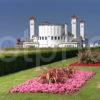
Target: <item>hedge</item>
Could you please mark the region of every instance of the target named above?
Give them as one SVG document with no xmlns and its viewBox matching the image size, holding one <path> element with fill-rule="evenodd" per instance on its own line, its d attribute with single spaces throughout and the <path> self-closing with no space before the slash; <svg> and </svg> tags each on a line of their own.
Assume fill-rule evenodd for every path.
<svg viewBox="0 0 100 100">
<path fill-rule="evenodd" d="M 36 52 L 35 54 L 35 52 L 27 54 L 21 54 L 15 57 L 17 59 L 14 59 L 14 60 L 10 62 L 7 62 L 1 59 L 3 58 L 1 55 L 0 64 L 0 76 L 6 75 L 12 73 L 27 69 L 34 67 L 36 67 L 42 65 L 48 64 L 54 62 L 64 59 L 73 57 L 77 56 L 78 50 L 76 49 L 65 49 L 63 50 L 59 49 L 61 50 L 57 50 L 51 51 L 53 50 L 49 51 L 51 50 L 43 52 Z M 53 59 L 49 61 L 47 60 L 49 59 L 45 59 L 44 62 L 41 58 L 41 56 L 45 58 L 47 58 L 51 56 L 53 52 L 54 54 L 55 52 L 55 55 Z M 5 54 L 4 59 L 9 59 L 15 56 L 13 55 L 6 55 Z M 25 59 L 26 55 L 29 59 L 30 57 L 32 61 L 26 61 Z M 65 56 L 62 56 L 63 55 Z"/>
</svg>

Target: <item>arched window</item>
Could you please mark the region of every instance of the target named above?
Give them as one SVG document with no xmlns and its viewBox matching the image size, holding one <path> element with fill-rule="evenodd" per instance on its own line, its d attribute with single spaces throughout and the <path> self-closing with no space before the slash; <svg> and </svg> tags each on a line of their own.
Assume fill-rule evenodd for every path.
<svg viewBox="0 0 100 100">
<path fill-rule="evenodd" d="M 57 37 L 55 35 L 55 40 L 57 40 Z"/>
<path fill-rule="evenodd" d="M 44 40 L 44 37 L 42 37 L 42 40 Z"/>
<path fill-rule="evenodd" d="M 34 35 L 32 35 L 32 38 L 34 38 Z"/>
<path fill-rule="evenodd" d="M 60 37 L 58 37 L 58 40 L 60 40 Z"/>
<path fill-rule="evenodd" d="M 63 39 L 62 35 L 61 37 L 61 41 Z"/>
<path fill-rule="evenodd" d="M 51 40 L 53 40 L 53 36 L 51 36 Z"/>
<path fill-rule="evenodd" d="M 47 40 L 47 37 L 45 37 L 45 40 Z"/>
</svg>

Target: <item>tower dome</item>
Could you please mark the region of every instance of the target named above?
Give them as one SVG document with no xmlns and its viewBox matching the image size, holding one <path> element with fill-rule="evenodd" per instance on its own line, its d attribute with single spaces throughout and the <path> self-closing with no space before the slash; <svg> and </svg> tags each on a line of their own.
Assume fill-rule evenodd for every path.
<svg viewBox="0 0 100 100">
<path fill-rule="evenodd" d="M 35 20 L 37 18 L 34 16 L 32 16 L 28 19 L 31 20 Z"/>
</svg>

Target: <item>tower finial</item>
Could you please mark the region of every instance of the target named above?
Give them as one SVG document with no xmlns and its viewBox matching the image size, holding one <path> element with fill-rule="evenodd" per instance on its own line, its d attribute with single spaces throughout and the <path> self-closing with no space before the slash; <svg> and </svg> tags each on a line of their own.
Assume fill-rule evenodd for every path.
<svg viewBox="0 0 100 100">
<path fill-rule="evenodd" d="M 85 20 L 81 19 L 80 22 L 81 23 L 85 23 Z"/>
<path fill-rule="evenodd" d="M 73 14 L 71 18 L 73 19 L 77 19 L 77 17 L 74 13 L 74 16 Z"/>
<path fill-rule="evenodd" d="M 34 16 L 32 16 L 28 19 L 31 20 L 35 20 L 37 18 Z"/>
</svg>

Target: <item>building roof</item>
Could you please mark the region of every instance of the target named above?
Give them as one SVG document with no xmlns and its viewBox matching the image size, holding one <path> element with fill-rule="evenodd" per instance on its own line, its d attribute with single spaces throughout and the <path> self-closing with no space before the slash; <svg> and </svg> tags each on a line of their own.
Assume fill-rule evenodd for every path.
<svg viewBox="0 0 100 100">
<path fill-rule="evenodd" d="M 47 21 L 44 21 L 43 20 L 42 25 L 48 25 L 51 24 Z"/>
<path fill-rule="evenodd" d="M 56 26 L 64 26 L 64 24 L 55 23 L 51 23 L 47 21 L 43 21 L 42 24 L 39 25 L 46 25 L 50 26 L 48 25 L 53 26 L 53 25 Z"/>
</svg>

